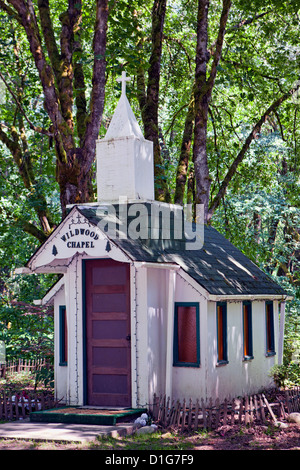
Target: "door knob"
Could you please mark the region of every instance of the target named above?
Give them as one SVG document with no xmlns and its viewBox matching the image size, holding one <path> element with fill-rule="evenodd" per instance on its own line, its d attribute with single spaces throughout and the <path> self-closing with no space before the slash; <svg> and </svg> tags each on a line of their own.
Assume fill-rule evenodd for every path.
<svg viewBox="0 0 300 470">
<path fill-rule="evenodd" d="M 126 338 L 126 340 L 130 341 L 131 339 L 131 335 L 127 335 Z"/>
</svg>

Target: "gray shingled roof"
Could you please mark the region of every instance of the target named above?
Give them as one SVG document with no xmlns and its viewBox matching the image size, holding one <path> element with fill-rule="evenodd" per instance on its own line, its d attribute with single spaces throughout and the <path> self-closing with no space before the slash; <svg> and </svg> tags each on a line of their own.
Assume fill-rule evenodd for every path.
<svg viewBox="0 0 300 470">
<path fill-rule="evenodd" d="M 133 240 L 129 238 L 125 239 L 112 239 L 115 243 L 135 261 L 161 263 L 175 263 L 181 266 L 194 280 L 211 294 L 218 295 L 287 295 L 284 289 L 258 267 L 238 249 L 230 243 L 227 239 L 211 226 L 204 226 L 204 243 L 202 248 L 197 250 L 186 250 L 184 241 L 172 240 Z M 96 209 L 90 208 L 84 208 L 79 209 L 88 220 L 96 226 L 101 219 L 96 213 Z"/>
</svg>

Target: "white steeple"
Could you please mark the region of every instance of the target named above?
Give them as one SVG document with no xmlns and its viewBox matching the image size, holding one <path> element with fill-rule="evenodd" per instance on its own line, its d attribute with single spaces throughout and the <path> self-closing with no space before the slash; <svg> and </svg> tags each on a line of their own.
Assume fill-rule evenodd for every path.
<svg viewBox="0 0 300 470">
<path fill-rule="evenodd" d="M 125 197 L 129 200 L 154 200 L 154 182 L 153 143 L 145 139 L 126 96 L 126 82 L 131 79 L 126 76 L 126 72 L 122 72 L 122 77 L 116 81 L 122 82 L 122 93 L 104 139 L 98 140 L 96 145 L 98 202 L 113 202 L 118 201 L 120 197 Z"/>
<path fill-rule="evenodd" d="M 106 140 L 118 138 L 123 137 L 134 136 L 142 140 L 144 139 L 142 132 L 128 101 L 126 94 L 126 81 L 130 81 L 130 78 L 126 77 L 126 72 L 122 71 L 122 78 L 117 79 L 117 81 L 122 82 L 122 93 L 114 114 L 111 121 L 105 137 Z"/>
</svg>

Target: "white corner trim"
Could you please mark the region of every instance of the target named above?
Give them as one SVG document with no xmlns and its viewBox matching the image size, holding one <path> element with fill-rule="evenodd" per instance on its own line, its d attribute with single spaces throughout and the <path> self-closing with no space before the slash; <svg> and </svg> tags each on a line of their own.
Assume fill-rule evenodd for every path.
<svg viewBox="0 0 300 470">
<path fill-rule="evenodd" d="M 33 274 L 33 270 L 32 272 L 28 267 L 20 267 L 15 269 L 15 274 Z"/>
</svg>

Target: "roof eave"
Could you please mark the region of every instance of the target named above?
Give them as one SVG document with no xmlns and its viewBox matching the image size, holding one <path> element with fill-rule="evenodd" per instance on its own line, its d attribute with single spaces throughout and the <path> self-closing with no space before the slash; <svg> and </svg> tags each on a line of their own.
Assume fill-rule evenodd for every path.
<svg viewBox="0 0 300 470">
<path fill-rule="evenodd" d="M 287 301 L 293 300 L 293 297 L 287 294 L 246 294 L 224 295 L 208 294 L 208 300 L 217 302 L 220 301 L 228 301 L 232 300 L 232 301 L 255 300 L 279 300 L 284 301 L 289 300 Z"/>
</svg>

